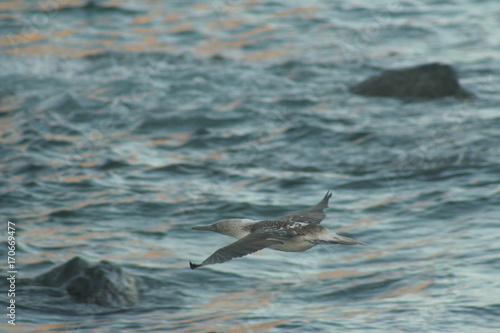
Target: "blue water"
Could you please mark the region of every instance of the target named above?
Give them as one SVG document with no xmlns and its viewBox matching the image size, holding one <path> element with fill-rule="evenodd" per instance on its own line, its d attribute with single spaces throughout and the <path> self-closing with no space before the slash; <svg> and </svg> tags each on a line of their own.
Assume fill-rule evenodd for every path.
<svg viewBox="0 0 500 333">
<path fill-rule="evenodd" d="M 27 332 L 498 332 L 500 313 L 500 232 L 498 218 L 500 214 L 500 14 L 497 1 L 273 1 L 100 1 L 88 6 L 84 1 L 9 1 L 0 3 L 0 168 L 1 172 L 0 221 L 5 226 L 2 240 L 2 281 L 7 275 L 7 220 L 16 223 L 18 280 L 16 329 Z M 232 217 L 273 218 L 316 204 L 329 188 L 334 192 L 323 226 L 370 245 L 366 247 L 319 246 L 300 254 L 268 250 L 223 264 L 192 271 L 187 261 L 199 262 L 232 239 L 218 234 L 192 231 L 190 227 Z M 138 277 L 142 295 L 138 304 L 122 308 L 77 304 L 62 291 L 29 285 L 26 281 L 78 255 L 89 261 L 109 260 Z M 412 101 L 351 95 L 346 87 L 382 70 L 439 61 L 455 66 L 463 86 L 477 95 L 475 100 L 442 99 L 427 101 Z M 4 280 L 0 294 L 4 304 L 8 287 Z M 0 329 L 11 329 L 4 314 Z"/>
</svg>

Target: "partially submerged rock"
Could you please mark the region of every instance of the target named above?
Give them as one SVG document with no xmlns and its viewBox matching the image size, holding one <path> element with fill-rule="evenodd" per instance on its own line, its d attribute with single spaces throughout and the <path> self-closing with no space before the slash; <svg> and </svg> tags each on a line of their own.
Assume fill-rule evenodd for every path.
<svg viewBox="0 0 500 333">
<path fill-rule="evenodd" d="M 95 265 L 93 265 L 79 257 L 75 257 L 69 261 L 35 278 L 36 283 L 54 287 L 64 287 L 68 294 L 74 297 L 76 301 L 89 304 L 95 304 L 103 306 L 125 306 L 133 304 L 138 301 L 139 294 L 136 279 L 127 273 L 120 267 L 108 261 L 101 261 Z"/>
<path fill-rule="evenodd" d="M 86 269 L 92 265 L 85 260 L 77 256 L 73 258 L 65 263 L 58 266 L 45 273 L 38 276 L 34 279 L 35 283 L 51 287 L 58 287 L 66 284 L 68 281 L 77 276 Z"/>
<path fill-rule="evenodd" d="M 449 65 L 437 63 L 432 63 L 409 68 L 397 70 L 387 70 L 378 75 L 369 78 L 360 83 L 350 87 L 349 91 L 356 94 L 370 96 L 409 98 L 437 98 L 449 96 L 460 98 L 468 98 L 473 97 L 473 94 L 462 88 L 459 84 L 455 70 Z"/>
</svg>

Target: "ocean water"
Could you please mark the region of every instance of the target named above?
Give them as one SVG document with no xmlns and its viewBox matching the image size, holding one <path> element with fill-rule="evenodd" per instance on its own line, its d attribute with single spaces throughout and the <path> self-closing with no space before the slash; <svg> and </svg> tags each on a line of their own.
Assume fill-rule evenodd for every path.
<svg viewBox="0 0 500 333">
<path fill-rule="evenodd" d="M 9 325 L 4 306 L 0 330 L 26 332 L 498 332 L 500 328 L 500 110 L 500 9 L 496 1 L 265 1 L 114 1 L 24 0 L 0 2 L 0 197 L 2 304 L 8 304 L 7 222 L 16 223 L 16 326 Z M 229 218 L 269 219 L 306 208 L 319 201 L 330 188 L 333 192 L 324 227 L 369 244 L 365 247 L 319 246 L 300 254 L 264 250 L 246 257 L 192 271 L 187 261 L 199 262 L 233 240 L 220 234 L 192 231 L 191 227 Z M 75 303 L 63 290 L 30 285 L 28 280 L 76 256 L 92 261 L 109 260 L 139 279 L 140 301 L 128 307 L 104 307 Z M 462 85 L 478 97 L 474 99 L 403 100 L 350 95 L 348 86 L 382 70 L 430 62 L 448 63 L 456 69 Z"/>
</svg>

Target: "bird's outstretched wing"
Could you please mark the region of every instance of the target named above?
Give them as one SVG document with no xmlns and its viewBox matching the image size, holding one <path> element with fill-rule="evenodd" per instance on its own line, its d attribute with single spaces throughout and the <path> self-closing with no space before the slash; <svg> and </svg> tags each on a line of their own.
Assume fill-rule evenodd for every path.
<svg viewBox="0 0 500 333">
<path fill-rule="evenodd" d="M 195 264 L 190 262 L 191 269 L 212 264 L 223 263 L 228 261 L 234 258 L 238 258 L 255 252 L 272 245 L 277 244 L 283 244 L 283 242 L 271 234 L 261 233 L 252 233 L 216 251 L 209 257 L 200 264 Z"/>
<path fill-rule="evenodd" d="M 288 214 L 283 216 L 279 219 L 280 221 L 293 222 L 300 222 L 316 224 L 320 224 L 325 217 L 326 216 L 323 210 L 328 207 L 328 202 L 332 195 L 331 191 L 328 191 L 323 199 L 319 203 L 312 207 L 306 210 L 300 212 Z"/>
</svg>

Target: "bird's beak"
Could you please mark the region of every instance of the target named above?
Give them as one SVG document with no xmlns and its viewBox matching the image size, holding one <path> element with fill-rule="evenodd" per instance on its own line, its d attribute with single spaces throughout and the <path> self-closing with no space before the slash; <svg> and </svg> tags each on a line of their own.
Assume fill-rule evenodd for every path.
<svg viewBox="0 0 500 333">
<path fill-rule="evenodd" d="M 211 231 L 215 231 L 215 227 L 213 225 L 210 225 L 206 226 L 197 226 L 190 228 L 193 230 Z"/>
</svg>

